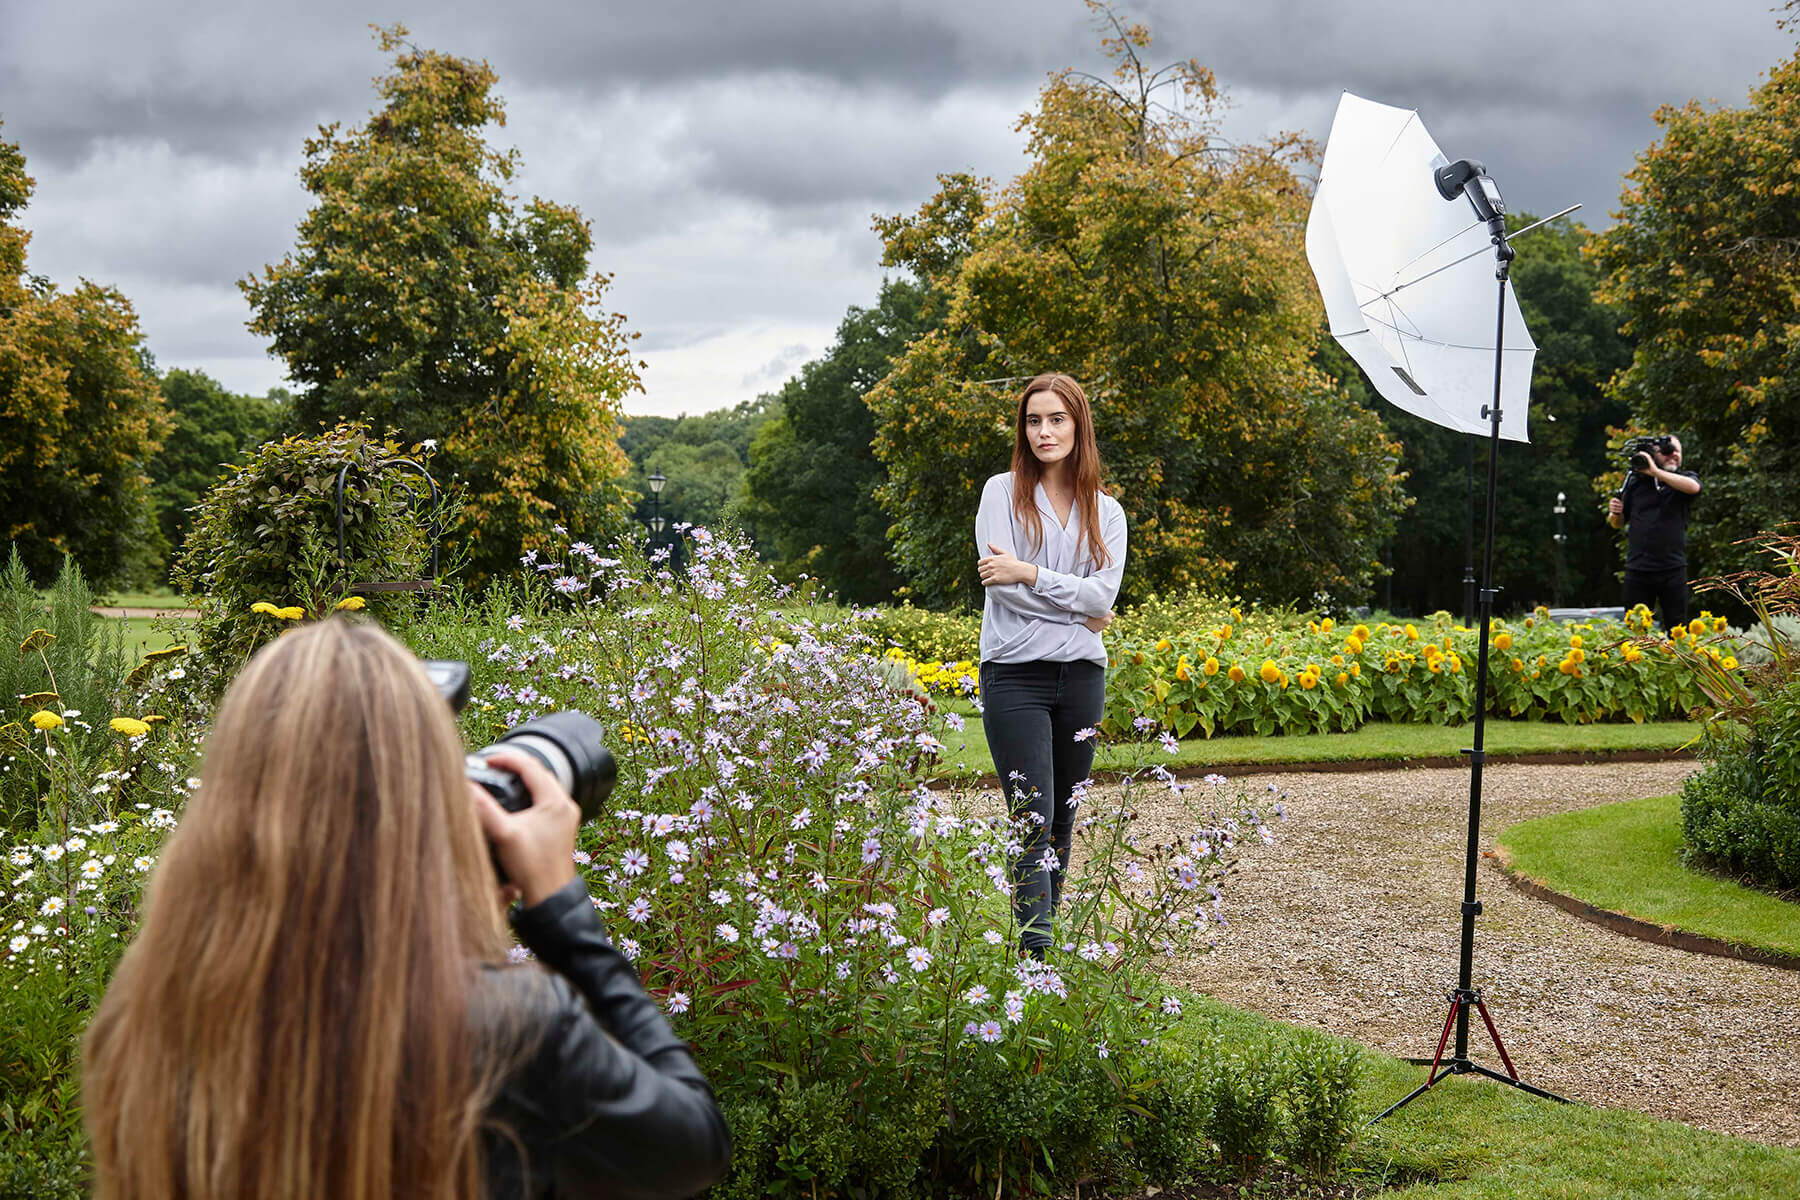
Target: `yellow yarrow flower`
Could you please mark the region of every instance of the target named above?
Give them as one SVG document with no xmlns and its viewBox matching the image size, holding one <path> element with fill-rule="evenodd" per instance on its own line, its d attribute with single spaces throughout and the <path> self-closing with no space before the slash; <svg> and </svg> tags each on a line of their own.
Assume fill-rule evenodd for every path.
<svg viewBox="0 0 1800 1200">
<path fill-rule="evenodd" d="M 273 603 L 266 602 L 256 602 L 251 607 L 251 612 L 256 614 L 276 616 L 280 610 Z"/>
<path fill-rule="evenodd" d="M 142 737 L 148 735 L 150 731 L 150 725 L 141 720 L 127 717 L 118 717 L 110 720 L 109 725 L 112 730 L 129 737 Z"/>
<path fill-rule="evenodd" d="M 361 595 L 351 595 L 343 598 L 334 606 L 336 610 L 355 611 L 360 611 L 366 608 L 366 600 Z"/>
<path fill-rule="evenodd" d="M 39 710 L 29 718 L 32 725 L 41 731 L 48 732 L 66 724 L 63 717 L 56 713 L 48 710 Z"/>
<path fill-rule="evenodd" d="M 303 619 L 306 615 L 305 609 L 299 606 L 289 606 L 275 610 L 273 615 L 280 619 L 292 621 Z"/>
</svg>

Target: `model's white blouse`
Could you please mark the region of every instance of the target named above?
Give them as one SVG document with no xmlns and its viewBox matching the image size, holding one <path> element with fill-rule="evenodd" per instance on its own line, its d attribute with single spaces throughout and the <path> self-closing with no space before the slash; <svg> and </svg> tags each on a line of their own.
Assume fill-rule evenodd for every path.
<svg viewBox="0 0 1800 1200">
<path fill-rule="evenodd" d="M 1018 524 L 1012 506 L 1012 473 L 993 475 L 985 485 L 975 524 L 976 557 L 990 556 L 994 545 L 1039 568 L 1035 585 L 1019 583 L 986 587 L 980 643 L 981 662 L 1092 661 L 1106 666 L 1107 656 L 1100 636 L 1085 627 L 1084 620 L 1110 611 L 1120 588 L 1127 548 L 1126 520 L 1120 503 L 1103 493 L 1096 498 L 1103 542 L 1111 556 L 1109 565 L 1096 571 L 1083 548 L 1079 506 L 1072 506 L 1067 526 L 1061 524 L 1040 482 L 1034 493 L 1044 533 L 1041 546 Z"/>
</svg>

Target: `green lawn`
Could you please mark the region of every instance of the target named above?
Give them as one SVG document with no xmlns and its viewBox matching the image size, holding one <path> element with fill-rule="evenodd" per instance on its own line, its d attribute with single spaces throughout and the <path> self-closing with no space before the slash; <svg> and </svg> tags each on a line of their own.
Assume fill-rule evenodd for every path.
<svg viewBox="0 0 1800 1200">
<path fill-rule="evenodd" d="M 1124 743 L 1101 746 L 1096 756 L 1095 771 L 1125 772 L 1160 761 L 1172 769 L 1216 767 L 1228 774 L 1231 767 L 1251 764 L 1409 760 L 1456 756 L 1472 742 L 1473 726 L 1447 727 L 1372 722 L 1351 733 L 1267 737 L 1223 736 L 1210 739 L 1194 737 L 1181 741 L 1178 754 L 1169 755 L 1154 743 Z M 1699 736 L 1700 724 L 1686 721 L 1580 725 L 1490 718 L 1485 724 L 1484 741 L 1488 754 L 1503 754 L 1637 750 L 1666 751 L 1684 747 Z M 981 723 L 972 703 L 957 699 L 940 699 L 942 705 L 966 718 L 963 731 L 946 739 L 949 750 L 941 773 L 991 775 L 993 769 Z"/>
<path fill-rule="evenodd" d="M 1616 803 L 1528 821 L 1504 831 L 1498 839 L 1515 869 L 1555 890 L 1603 909 L 1730 942 L 1800 957 L 1800 905 L 1682 866 L 1679 796 L 1670 795 Z"/>
<path fill-rule="evenodd" d="M 1337 1181 L 1405 1200 L 1541 1200 L 1547 1198 L 1662 1200 L 1725 1197 L 1793 1200 L 1800 1175 L 1800 1150 L 1772 1147 L 1630 1112 L 1547 1101 L 1474 1077 L 1451 1077 L 1375 1127 L 1362 1128 Z M 1424 1081 L 1426 1069 L 1366 1050 L 1368 1067 L 1358 1100 L 1367 1120 Z M 1198 995 L 1185 1004 L 1188 1014 L 1175 1036 L 1199 1036 L 1213 1028 L 1241 1042 L 1272 1023 Z"/>
</svg>

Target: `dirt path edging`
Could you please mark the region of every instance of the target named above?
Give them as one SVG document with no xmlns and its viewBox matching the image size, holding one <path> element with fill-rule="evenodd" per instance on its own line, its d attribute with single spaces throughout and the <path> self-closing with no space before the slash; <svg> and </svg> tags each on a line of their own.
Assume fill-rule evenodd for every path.
<svg viewBox="0 0 1800 1200">
<path fill-rule="evenodd" d="M 1228 777 L 1277 774 L 1348 773 L 1356 774 L 1429 768 L 1436 769 L 1466 766 L 1467 758 L 1460 754 L 1414 758 L 1285 762 L 1194 764 L 1170 770 L 1177 779 L 1198 779 L 1214 773 Z M 1662 750 L 1622 749 L 1486 754 L 1485 762 L 1487 766 L 1515 765 L 1566 766 L 1685 761 L 1696 758 L 1694 751 L 1686 749 Z M 982 789 L 999 787 L 998 776 L 985 775 L 973 779 L 933 778 L 927 785 L 937 792 L 957 785 Z M 1121 783 L 1129 773 L 1115 770 L 1094 771 L 1095 782 L 1104 785 Z"/>
<path fill-rule="evenodd" d="M 1599 907 L 1555 890 L 1542 882 L 1520 872 L 1509 860 L 1505 846 L 1497 844 L 1490 860 L 1497 871 L 1514 887 L 1525 894 L 1547 902 L 1582 920 L 1628 937 L 1685 951 L 1741 960 L 1800 972 L 1800 957 L 1728 941 L 1657 923 Z"/>
</svg>

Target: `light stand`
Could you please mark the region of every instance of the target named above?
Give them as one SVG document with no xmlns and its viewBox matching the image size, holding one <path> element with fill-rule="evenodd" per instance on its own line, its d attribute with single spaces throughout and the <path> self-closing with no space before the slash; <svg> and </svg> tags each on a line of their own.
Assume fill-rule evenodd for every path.
<svg viewBox="0 0 1800 1200">
<path fill-rule="evenodd" d="M 660 495 L 667 481 L 666 477 L 659 470 L 652 473 L 648 478 L 653 508 L 652 515 L 648 523 L 652 534 L 651 543 L 652 550 L 657 545 L 664 526 L 664 519 L 660 513 Z"/>
<path fill-rule="evenodd" d="M 1554 535 L 1555 554 L 1554 601 L 1557 607 L 1562 607 L 1565 577 L 1564 562 L 1564 547 L 1567 539 L 1564 530 L 1564 516 L 1566 512 L 1566 494 L 1559 491 L 1553 511 L 1556 522 L 1556 531 Z"/>
<path fill-rule="evenodd" d="M 1502 199 L 1480 163 L 1462 159 L 1435 172 L 1438 190 L 1449 201 L 1466 194 L 1480 218 L 1487 223 L 1495 249 L 1498 292 L 1493 401 L 1481 413 L 1489 422 L 1489 452 L 1481 583 L 1478 599 L 1480 621 L 1473 748 L 1465 751 L 1470 762 L 1470 793 L 1458 980 L 1456 988 L 1447 996 L 1449 1009 L 1426 1082 L 1368 1122 L 1373 1125 L 1451 1075 L 1478 1074 L 1543 1098 L 1565 1102 L 1564 1098 L 1520 1081 L 1479 991 L 1472 986 L 1474 919 L 1483 909 L 1475 897 L 1482 772 L 1485 761 L 1484 744 L 1485 703 L 1492 607 L 1499 590 L 1492 585 L 1501 420 L 1500 406 L 1505 302 L 1511 262 L 1516 252 L 1507 240 Z M 1478 1011 L 1506 1069 L 1505 1075 L 1471 1061 L 1468 1054 L 1469 1008 Z M 1449 1060 L 1443 1055 L 1453 1027 L 1457 1038 Z"/>
</svg>

